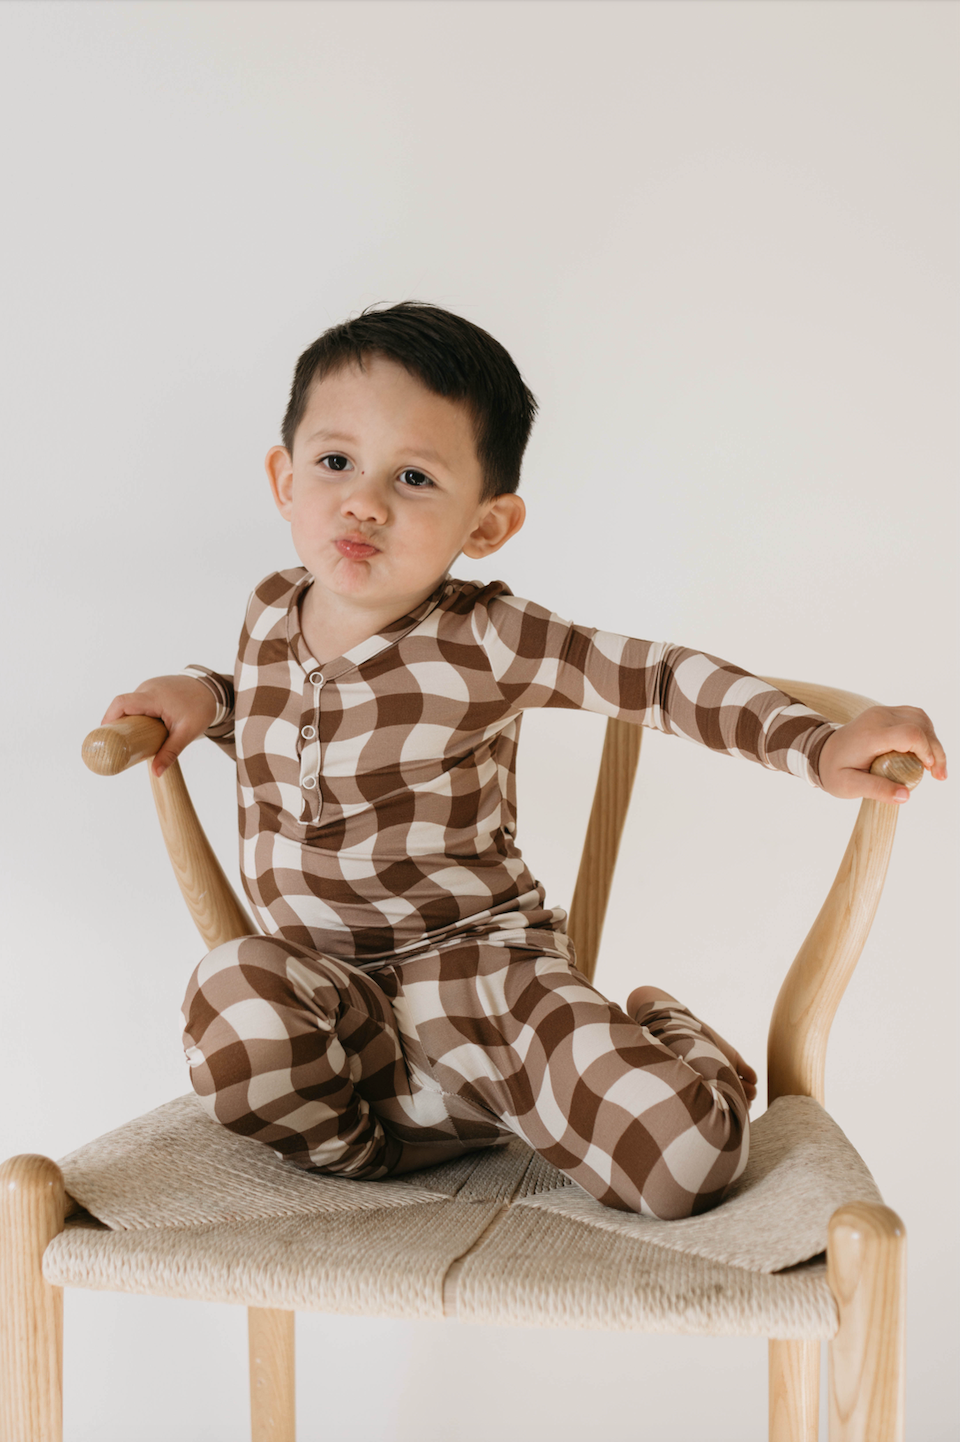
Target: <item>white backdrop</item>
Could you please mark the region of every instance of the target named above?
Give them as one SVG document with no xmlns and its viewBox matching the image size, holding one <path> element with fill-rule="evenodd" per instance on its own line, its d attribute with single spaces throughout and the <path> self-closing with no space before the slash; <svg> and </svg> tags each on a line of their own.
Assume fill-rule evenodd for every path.
<svg viewBox="0 0 960 1442">
<path fill-rule="evenodd" d="M 529 525 L 490 565 L 465 564 L 582 622 L 701 647 L 759 671 L 818 680 L 927 708 L 956 751 L 955 523 L 957 335 L 957 5 L 950 3 L 604 3 L 450 3 L 8 3 L 0 6 L 3 195 L 4 725 L 2 1147 L 56 1155 L 187 1089 L 177 1026 L 182 987 L 200 952 L 162 853 L 142 772 L 105 782 L 82 769 L 78 746 L 115 691 L 194 659 L 229 668 L 249 587 L 294 555 L 268 497 L 260 459 L 276 438 L 295 356 L 321 329 L 374 301 L 428 298 L 473 318 L 507 344 L 542 404 L 524 478 Z M 765 1347 L 759 1342 L 482 1329 L 306 1317 L 299 1325 L 300 1438 L 374 1442 L 574 1439 L 601 1425 L 609 1436 L 741 1439 L 765 1436 Z M 771 999 L 841 855 L 854 810 L 787 778 L 648 734 L 598 979 L 618 1000 L 639 979 L 670 985 L 761 1063 Z M 910 1233 L 909 1437 L 934 1442 L 956 1436 L 953 1358 L 956 1103 L 955 799 L 928 779 L 907 806 L 877 928 L 835 1024 L 827 1104 L 861 1149 Z M 67 1439 L 237 1439 L 246 1427 L 244 1318 L 241 1310 L 70 1292 L 67 1303 Z M 521 840 L 554 901 L 567 901 L 603 723 L 593 716 L 530 715 L 522 758 Z M 185 765 L 222 856 L 234 855 L 232 776 L 214 747 L 195 746 Z"/>
</svg>

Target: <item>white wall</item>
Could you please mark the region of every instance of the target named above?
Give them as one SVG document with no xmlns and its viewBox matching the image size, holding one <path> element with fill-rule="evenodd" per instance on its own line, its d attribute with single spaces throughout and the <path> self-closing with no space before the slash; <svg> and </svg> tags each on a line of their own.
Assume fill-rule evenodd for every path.
<svg viewBox="0 0 960 1442">
<path fill-rule="evenodd" d="M 543 406 L 526 469 L 528 528 L 485 572 L 583 622 L 704 647 L 756 670 L 815 679 L 928 708 L 956 750 L 955 515 L 957 336 L 957 5 L 946 3 L 550 3 L 8 3 L 0 7 L 3 241 L 5 699 L 4 978 L 1 1151 L 62 1152 L 187 1088 L 177 1030 L 180 993 L 200 950 L 160 849 L 142 773 L 98 781 L 80 766 L 79 744 L 114 692 L 192 659 L 229 666 L 249 586 L 294 556 L 266 493 L 260 457 L 275 440 L 295 355 L 323 328 L 375 300 L 430 299 L 476 319 L 509 346 Z M 519 1332 L 309 1317 L 300 1322 L 301 1438 L 442 1442 L 580 1437 L 593 1422 L 614 1438 L 763 1436 L 765 1348 L 758 1342 Z M 797 782 L 649 735 L 599 978 L 618 999 L 640 978 L 671 985 L 760 1062 L 771 998 L 834 870 L 853 811 Z M 955 1436 L 953 1356 L 956 1102 L 955 799 L 928 779 L 907 807 L 878 925 L 835 1027 L 827 1100 L 910 1228 L 909 1437 L 934 1442 Z M 241 1311 L 72 1292 L 67 1302 L 67 1439 L 236 1439 L 247 1425 Z M 575 863 L 563 827 L 582 823 L 602 725 L 594 717 L 529 716 L 521 820 L 529 854 L 557 902 L 569 897 Z M 186 766 L 223 855 L 234 854 L 231 769 L 212 748 L 195 747 Z"/>
</svg>

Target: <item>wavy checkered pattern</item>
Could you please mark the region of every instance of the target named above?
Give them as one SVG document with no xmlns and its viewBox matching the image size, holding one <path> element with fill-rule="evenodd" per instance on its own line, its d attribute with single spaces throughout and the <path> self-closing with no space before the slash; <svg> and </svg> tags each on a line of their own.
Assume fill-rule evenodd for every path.
<svg viewBox="0 0 960 1442">
<path fill-rule="evenodd" d="M 312 577 L 296 569 L 273 574 L 258 586 L 248 606 L 234 681 L 198 666 L 188 669 L 216 694 L 220 709 L 210 735 L 237 758 L 243 883 L 268 936 L 229 943 L 204 959 L 187 992 L 185 1041 L 195 1088 L 211 1115 L 239 1134 L 258 1138 L 299 1168 L 357 1177 L 379 1177 L 501 1142 L 513 1131 L 605 1205 L 665 1217 L 685 1216 L 715 1205 L 747 1161 L 747 1108 L 740 1083 L 706 1028 L 683 1008 L 666 1006 L 634 1020 L 607 1001 L 575 970 L 563 912 L 549 909 L 516 844 L 515 760 L 522 711 L 541 706 L 580 708 L 650 726 L 817 781 L 816 763 L 831 724 L 757 678 L 705 654 L 574 626 L 496 584 L 445 581 L 419 609 L 322 667 L 308 651 L 299 626 L 299 603 Z"/>
<path fill-rule="evenodd" d="M 307 650 L 299 625 L 299 602 L 313 577 L 299 567 L 267 576 L 252 595 L 241 637 L 235 681 L 201 667 L 187 668 L 213 690 L 222 709 L 211 735 L 237 757 L 243 884 L 265 931 L 320 953 L 370 965 L 460 934 L 491 934 L 531 926 L 563 929 L 564 913 L 549 910 L 516 845 L 515 761 L 521 713 L 531 707 L 581 708 L 653 727 L 817 781 L 816 762 L 832 725 L 785 695 L 730 664 L 674 645 L 646 642 L 570 624 L 531 602 L 519 600 L 501 583 L 446 582 L 417 610 L 322 668 Z"/>
<path fill-rule="evenodd" d="M 185 1043 L 195 1089 L 208 1112 L 232 1131 L 261 1140 L 298 1168 L 367 1179 L 444 1160 L 475 1147 L 500 1144 L 512 1131 L 604 1205 L 663 1218 L 688 1216 L 716 1205 L 747 1163 L 747 1106 L 740 1082 L 706 1027 L 675 1002 L 653 1002 L 634 1019 L 597 992 L 567 959 L 540 950 L 536 928 L 528 928 L 523 945 L 458 939 L 370 973 L 275 938 L 247 938 L 219 947 L 203 960 L 192 980 L 185 1004 Z"/>
</svg>

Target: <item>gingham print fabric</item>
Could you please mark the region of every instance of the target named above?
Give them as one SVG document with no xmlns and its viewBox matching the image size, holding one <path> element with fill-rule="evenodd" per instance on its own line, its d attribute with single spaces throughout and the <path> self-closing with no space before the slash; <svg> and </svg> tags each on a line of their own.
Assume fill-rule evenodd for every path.
<svg viewBox="0 0 960 1442">
<path fill-rule="evenodd" d="M 321 667 L 307 649 L 299 625 L 299 602 L 312 577 L 300 567 L 267 576 L 252 595 L 242 633 L 234 682 L 201 666 L 187 669 L 215 692 L 221 709 L 210 735 L 237 757 L 243 884 L 265 931 L 318 953 L 372 966 L 458 934 L 513 933 L 531 926 L 563 933 L 564 913 L 549 910 L 516 845 L 515 761 L 521 712 L 532 706 L 580 708 L 650 726 L 817 781 L 817 758 L 833 727 L 821 717 L 735 666 L 680 646 L 645 642 L 568 623 L 533 603 L 514 598 L 505 585 L 446 580 L 419 609 Z M 547 943 L 547 949 L 565 955 L 565 939 Z"/>
<path fill-rule="evenodd" d="M 299 1168 L 357 1177 L 377 1177 L 430 1164 L 516 1133 L 605 1205 L 665 1218 L 695 1214 L 716 1205 L 747 1163 L 747 1104 L 739 1081 L 708 1029 L 674 1001 L 653 1001 L 634 1019 L 606 1000 L 567 960 L 538 949 L 537 928 L 528 928 L 524 947 L 462 937 L 370 973 L 275 938 L 247 938 L 218 947 L 198 967 L 185 1000 L 186 1046 L 195 1088 L 209 1113 L 232 1130 L 265 1142 Z"/>
</svg>

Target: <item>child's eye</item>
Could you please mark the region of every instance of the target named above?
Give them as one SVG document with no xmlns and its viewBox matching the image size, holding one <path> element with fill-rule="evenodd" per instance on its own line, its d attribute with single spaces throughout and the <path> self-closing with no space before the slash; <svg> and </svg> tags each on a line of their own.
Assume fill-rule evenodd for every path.
<svg viewBox="0 0 960 1442">
<path fill-rule="evenodd" d="M 320 464 L 335 472 L 341 472 L 346 470 L 350 464 L 349 460 L 346 456 L 336 453 L 322 457 Z"/>
<path fill-rule="evenodd" d="M 407 468 L 400 472 L 400 479 L 404 484 L 416 489 L 433 487 L 434 482 L 422 472 L 411 468 Z"/>
</svg>

